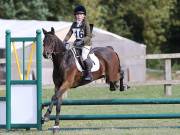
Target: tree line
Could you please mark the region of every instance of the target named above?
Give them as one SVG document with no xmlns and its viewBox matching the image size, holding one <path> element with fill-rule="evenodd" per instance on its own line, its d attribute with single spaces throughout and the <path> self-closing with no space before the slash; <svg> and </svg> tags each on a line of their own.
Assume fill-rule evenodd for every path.
<svg viewBox="0 0 180 135">
<path fill-rule="evenodd" d="M 0 0 L 0 18 L 11 19 L 27 19 L 59 21 L 72 21 L 74 17 L 73 14 L 73 10 L 76 5 L 81 4 L 85 6 L 87 10 L 87 16 L 90 22 L 96 26 L 107 30 L 140 43 L 147 45 L 147 53 L 176 53 L 180 52 L 180 46 L 179 48 L 180 38 L 180 0 L 30 0 Z"/>
</svg>

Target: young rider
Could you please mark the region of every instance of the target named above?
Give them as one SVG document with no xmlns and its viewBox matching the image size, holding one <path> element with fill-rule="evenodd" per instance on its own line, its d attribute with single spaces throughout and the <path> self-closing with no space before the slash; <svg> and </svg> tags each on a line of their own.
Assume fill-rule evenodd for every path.
<svg viewBox="0 0 180 135">
<path fill-rule="evenodd" d="M 84 6 L 80 5 L 74 9 L 74 12 L 75 20 L 72 24 L 70 29 L 65 38 L 63 42 L 65 44 L 70 38 L 72 34 L 74 34 L 76 38 L 74 45 L 79 48 L 80 48 L 82 53 L 81 54 L 83 61 L 85 67 L 84 68 L 85 71 L 84 76 L 84 80 L 86 81 L 90 81 L 92 80 L 92 76 L 90 70 L 89 63 L 88 65 L 88 60 L 87 58 L 91 48 L 91 42 L 92 34 L 91 36 L 90 26 L 87 20 L 86 15 L 86 10 Z"/>
</svg>

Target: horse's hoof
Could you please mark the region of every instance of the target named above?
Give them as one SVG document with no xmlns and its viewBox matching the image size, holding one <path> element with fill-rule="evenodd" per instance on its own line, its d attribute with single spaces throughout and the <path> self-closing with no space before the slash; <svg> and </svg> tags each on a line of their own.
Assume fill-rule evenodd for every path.
<svg viewBox="0 0 180 135">
<path fill-rule="evenodd" d="M 119 90 L 121 91 L 125 91 L 125 87 L 123 86 L 121 86 Z"/>
<path fill-rule="evenodd" d="M 112 88 L 114 87 L 110 88 L 110 91 L 115 91 L 116 89 L 117 88 Z"/>
<path fill-rule="evenodd" d="M 53 129 L 53 134 L 58 133 L 59 133 L 60 129 L 60 127 L 58 126 L 53 126 L 52 131 Z"/>
<path fill-rule="evenodd" d="M 50 119 L 50 118 L 46 116 L 45 115 L 43 119 L 42 117 L 42 121 L 44 122 L 48 122 Z"/>
</svg>

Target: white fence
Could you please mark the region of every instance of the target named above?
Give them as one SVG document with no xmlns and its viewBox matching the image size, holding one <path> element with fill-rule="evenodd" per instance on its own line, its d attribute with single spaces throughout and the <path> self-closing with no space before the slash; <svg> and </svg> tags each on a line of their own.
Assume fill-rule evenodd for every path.
<svg viewBox="0 0 180 135">
<path fill-rule="evenodd" d="M 171 59 L 175 59 L 176 57 L 176 59 L 180 58 L 180 53 L 174 53 L 172 54 L 150 54 L 145 56 L 145 59 L 148 60 L 158 59 L 163 60 L 165 61 L 164 68 L 164 80 L 156 80 L 152 81 L 138 82 L 128 82 L 128 85 L 132 86 L 133 85 L 164 85 L 164 91 L 165 95 L 169 96 L 172 95 L 172 85 L 175 84 L 180 84 L 180 80 L 172 80 L 172 74 L 171 63 Z M 141 58 L 144 57 L 143 55 Z"/>
</svg>

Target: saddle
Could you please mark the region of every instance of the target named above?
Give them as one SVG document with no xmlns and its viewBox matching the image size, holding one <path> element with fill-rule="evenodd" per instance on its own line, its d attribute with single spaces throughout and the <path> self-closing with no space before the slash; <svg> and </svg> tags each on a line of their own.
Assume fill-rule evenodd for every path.
<svg viewBox="0 0 180 135">
<path fill-rule="evenodd" d="M 96 55 L 92 52 L 90 52 L 88 56 L 88 66 L 91 67 L 91 72 L 93 72 L 98 71 L 100 67 L 100 63 L 99 60 Z M 80 53 L 81 52 L 79 52 L 74 48 L 72 48 L 72 50 L 75 61 L 77 68 L 80 72 L 83 72 L 84 71 L 84 67 L 85 67 L 81 56 Z"/>
</svg>

